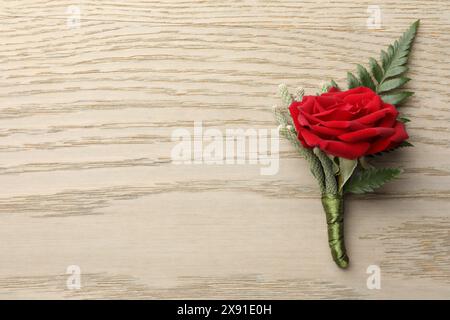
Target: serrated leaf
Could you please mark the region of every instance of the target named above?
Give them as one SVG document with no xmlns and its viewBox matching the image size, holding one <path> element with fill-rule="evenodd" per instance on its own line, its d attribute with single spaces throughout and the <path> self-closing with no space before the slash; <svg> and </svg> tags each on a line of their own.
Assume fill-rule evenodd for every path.
<svg viewBox="0 0 450 320">
<path fill-rule="evenodd" d="M 409 122 L 411 122 L 411 121 L 410 119 L 403 116 L 404 117 L 398 117 L 398 121 L 399 121 L 405 124 Z"/>
<path fill-rule="evenodd" d="M 343 158 L 339 158 L 339 175 L 338 179 L 339 183 L 339 190 L 343 190 L 342 189 L 347 182 L 349 180 L 358 164 L 358 160 L 351 160 Z"/>
<path fill-rule="evenodd" d="M 393 55 L 395 51 L 394 52 L 394 47 L 391 45 L 388 46 L 388 50 L 387 52 L 389 56 L 392 56 Z M 398 45 L 397 46 L 398 48 Z"/>
<path fill-rule="evenodd" d="M 405 91 L 404 92 L 400 92 L 391 94 L 385 94 L 381 95 L 382 100 L 386 103 L 394 105 L 398 105 L 405 101 L 406 99 L 414 94 L 413 92 Z"/>
<path fill-rule="evenodd" d="M 416 20 L 402 36 L 385 50 L 381 50 L 380 64 L 373 58 L 369 58 L 370 74 L 364 66 L 358 65 L 358 79 L 351 73 L 347 73 L 347 80 L 349 89 L 360 86 L 364 86 L 373 89 L 379 94 L 383 94 L 383 100 L 388 103 L 394 104 L 398 104 L 402 102 L 413 93 L 407 92 L 390 92 L 399 89 L 411 79 L 403 76 L 408 70 L 406 66 L 414 39 L 416 35 L 420 20 Z"/>
<path fill-rule="evenodd" d="M 381 50 L 381 57 L 382 65 L 383 69 L 386 69 L 389 63 L 389 55 L 383 50 Z"/>
<path fill-rule="evenodd" d="M 398 147 L 413 147 L 415 146 L 411 143 L 407 141 L 403 141 Z"/>
<path fill-rule="evenodd" d="M 380 169 L 374 168 L 373 169 L 363 170 L 354 175 L 350 181 L 345 185 L 344 189 L 346 193 L 362 194 L 367 192 L 371 192 L 397 177 L 401 174 L 402 170 L 395 168 L 384 168 Z"/>
<path fill-rule="evenodd" d="M 388 92 L 389 91 L 400 88 L 402 86 L 412 79 L 410 79 L 405 77 L 401 77 L 397 78 L 393 78 L 389 80 L 382 82 L 378 87 L 377 92 L 380 93 Z"/>
<path fill-rule="evenodd" d="M 420 22 L 418 20 L 411 25 L 409 29 L 405 32 L 399 40 L 394 43 L 394 46 L 389 46 L 387 57 L 384 57 L 385 63 L 383 63 L 383 67 L 387 73 L 389 68 L 395 65 L 403 65 L 407 60 L 411 46 L 417 32 L 418 27 Z M 402 59 L 402 63 L 398 63 L 398 59 Z"/>
<path fill-rule="evenodd" d="M 376 89 L 375 85 L 368 71 L 362 66 L 358 64 L 357 66 L 357 70 L 360 82 L 363 86 L 367 87 L 375 91 Z"/>
<path fill-rule="evenodd" d="M 391 77 L 394 77 L 402 74 L 406 72 L 409 69 L 405 66 L 396 66 L 398 67 L 390 68 L 387 73 L 383 76 L 387 79 Z"/>
<path fill-rule="evenodd" d="M 378 94 L 385 93 L 384 98 L 388 103 L 395 104 L 399 104 L 412 94 L 410 93 L 393 93 L 387 96 L 387 92 L 398 89 L 408 82 L 411 79 L 402 76 L 408 69 L 405 65 L 407 62 L 414 38 L 415 38 L 420 21 L 416 20 L 402 36 L 399 40 L 395 41 L 392 45 L 389 45 L 387 51 L 381 50 L 381 65 L 373 58 L 369 58 L 370 73 L 362 66 L 358 65 L 358 72 L 359 80 L 351 73 L 346 74 L 349 88 L 353 88 L 362 85 L 375 90 Z M 374 80 L 379 84 L 375 85 Z"/>
<path fill-rule="evenodd" d="M 360 87 L 361 85 L 360 81 L 351 73 L 349 72 L 348 71 L 347 76 L 348 89 L 357 88 L 355 87 Z"/>
<path fill-rule="evenodd" d="M 383 71 L 379 64 L 378 63 L 374 58 L 370 58 L 369 61 L 370 66 L 371 68 L 371 72 L 373 76 L 377 82 L 380 82 L 383 76 Z"/>
<path fill-rule="evenodd" d="M 404 56 L 405 57 L 397 57 L 397 60 L 393 61 L 390 66 L 390 68 L 393 68 L 399 66 L 405 65 L 408 60 L 408 57 Z M 391 69 L 387 69 L 387 71 L 385 72 L 387 72 Z"/>
<path fill-rule="evenodd" d="M 407 62 L 414 38 L 415 38 L 420 21 L 418 20 L 412 24 L 408 30 L 404 33 L 400 39 L 394 42 L 394 44 L 389 46 L 387 52 L 383 51 L 381 53 L 381 58 L 384 74 L 378 82 L 377 93 L 381 93 L 397 89 L 404 85 L 409 79 L 401 76 L 408 70 L 405 65 Z M 405 96 L 398 96 L 397 99 L 400 99 L 400 102 L 404 100 Z M 393 101 L 393 97 L 391 97 L 391 101 Z M 393 104 L 397 103 L 389 102 Z"/>
</svg>

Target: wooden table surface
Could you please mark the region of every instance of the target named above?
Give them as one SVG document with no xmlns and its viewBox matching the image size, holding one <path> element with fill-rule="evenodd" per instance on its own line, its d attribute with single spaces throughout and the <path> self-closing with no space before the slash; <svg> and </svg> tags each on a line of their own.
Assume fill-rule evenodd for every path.
<svg viewBox="0 0 450 320">
<path fill-rule="evenodd" d="M 359 298 L 450 298 L 450 95 L 450 2 L 446 0 L 369 1 L 263 0 L 202 1 L 194 0 L 149 1 L 137 0 L 123 1 L 1 0 L 0 21 L 0 213 L 0 298 L 303 298 Z M 176 165 L 171 161 L 172 133 L 178 128 L 192 129 L 194 121 L 202 121 L 205 128 L 276 128 L 270 108 L 277 103 L 277 85 L 285 82 L 291 87 L 303 86 L 308 94 L 314 94 L 324 80 L 334 79 L 344 85 L 347 71 L 355 71 L 355 63 L 365 63 L 401 35 L 416 18 L 423 20 L 410 62 L 410 88 L 417 94 L 400 110 L 413 121 L 407 125 L 415 148 L 407 148 L 378 160 L 381 165 L 404 167 L 403 177 L 379 190 L 375 195 L 348 197 L 346 212 L 346 238 L 352 266 L 343 272 L 331 261 L 318 188 L 305 163 L 286 140 L 280 142 L 280 169 L 276 175 L 262 176 L 258 165 Z M 380 266 L 382 288 L 371 290 L 366 286 L 369 265 Z M 73 264 L 81 269 L 81 289 L 73 290 L 67 286 L 67 268 Z M 368 5 L 378 5 L 381 10 L 381 28 L 368 28 Z"/>
</svg>

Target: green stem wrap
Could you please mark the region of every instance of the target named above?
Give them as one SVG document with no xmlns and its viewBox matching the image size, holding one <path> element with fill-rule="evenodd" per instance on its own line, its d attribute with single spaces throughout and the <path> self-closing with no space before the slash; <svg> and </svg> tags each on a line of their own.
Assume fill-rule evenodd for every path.
<svg viewBox="0 0 450 320">
<path fill-rule="evenodd" d="M 322 204 L 325 211 L 328 229 L 328 235 L 329 245 L 333 259 L 340 268 L 347 268 L 349 263 L 349 259 L 347 255 L 344 240 L 344 201 L 342 195 L 324 194 L 322 197 Z"/>
</svg>

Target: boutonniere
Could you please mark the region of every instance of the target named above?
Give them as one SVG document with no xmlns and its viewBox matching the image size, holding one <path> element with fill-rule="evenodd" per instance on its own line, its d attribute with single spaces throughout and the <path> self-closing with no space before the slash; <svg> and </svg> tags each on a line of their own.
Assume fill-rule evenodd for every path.
<svg viewBox="0 0 450 320">
<path fill-rule="evenodd" d="M 406 66 L 413 41 L 420 23 L 416 20 L 400 39 L 388 47 L 387 51 L 381 51 L 381 60 L 369 59 L 369 69 L 358 64 L 356 77 L 352 72 L 347 74 L 348 90 L 343 90 L 333 80 L 323 88 L 320 94 L 308 96 L 300 88 L 295 95 L 290 94 L 286 85 L 280 85 L 279 92 L 283 105 L 274 108 L 276 118 L 279 123 L 280 134 L 292 142 L 298 151 L 308 162 L 313 176 L 317 179 L 322 196 L 322 204 L 325 212 L 328 229 L 329 245 L 333 259 L 339 267 L 346 268 L 349 263 L 344 241 L 344 196 L 349 193 L 360 194 L 373 191 L 401 174 L 401 168 L 377 168 L 371 165 L 368 158 L 402 147 L 413 146 L 407 141 L 408 135 L 404 125 L 410 120 L 400 116 L 397 107 L 414 93 L 399 89 L 410 80 L 403 75 L 409 70 Z"/>
</svg>

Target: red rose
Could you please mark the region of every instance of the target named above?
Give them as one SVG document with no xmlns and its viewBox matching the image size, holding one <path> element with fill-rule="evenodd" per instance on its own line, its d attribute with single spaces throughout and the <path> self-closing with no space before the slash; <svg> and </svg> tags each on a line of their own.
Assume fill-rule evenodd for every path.
<svg viewBox="0 0 450 320">
<path fill-rule="evenodd" d="M 365 86 L 345 91 L 340 91 L 333 87 L 328 92 L 318 96 L 305 96 L 301 102 L 293 102 L 289 109 L 300 140 L 304 147 L 311 148 L 317 147 L 326 153 L 343 158 L 352 159 L 394 148 L 409 137 L 402 122 L 397 121 L 398 112 L 394 106 L 383 102 L 375 92 Z"/>
</svg>

